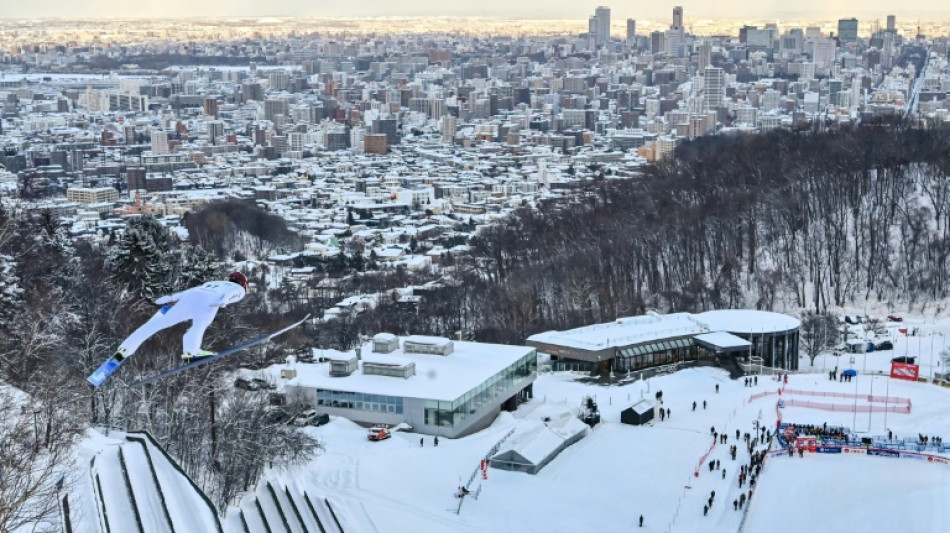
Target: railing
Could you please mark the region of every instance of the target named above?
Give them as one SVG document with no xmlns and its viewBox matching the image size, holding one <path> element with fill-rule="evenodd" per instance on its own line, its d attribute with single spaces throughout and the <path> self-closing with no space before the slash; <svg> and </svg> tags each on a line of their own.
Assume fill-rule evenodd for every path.
<svg viewBox="0 0 950 533">
<path fill-rule="evenodd" d="M 484 457 L 484 461 L 486 461 L 486 469 L 491 458 L 491 457 L 497 453 L 503 443 L 516 431 L 513 427 L 494 445 Z M 481 469 L 481 464 L 478 465 L 472 473 L 468 481 L 463 486 L 467 491 L 474 481 Z M 456 514 L 460 514 L 460 510 L 464 499 L 464 493 L 460 495 L 458 505 L 455 512 Z M 479 487 L 477 493 L 480 493 L 481 487 Z"/>
</svg>

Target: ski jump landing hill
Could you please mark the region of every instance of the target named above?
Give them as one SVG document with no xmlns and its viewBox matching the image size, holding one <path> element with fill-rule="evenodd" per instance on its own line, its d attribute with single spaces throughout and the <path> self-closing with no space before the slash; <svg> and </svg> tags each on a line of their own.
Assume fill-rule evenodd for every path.
<svg viewBox="0 0 950 533">
<path fill-rule="evenodd" d="M 309 488 L 264 480 L 235 507 L 230 507 L 221 521 L 213 504 L 151 436 L 148 432 L 111 432 L 109 437 L 96 434 L 90 439 L 86 452 L 80 458 L 86 466 L 75 487 L 64 500 L 61 514 L 63 531 L 110 533 L 317 533 L 342 533 L 352 529 L 346 507 Z"/>
</svg>

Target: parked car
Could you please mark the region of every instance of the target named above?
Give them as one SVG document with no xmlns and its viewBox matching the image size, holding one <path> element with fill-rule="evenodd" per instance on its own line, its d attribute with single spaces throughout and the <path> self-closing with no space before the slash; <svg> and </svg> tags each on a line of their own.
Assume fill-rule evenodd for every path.
<svg viewBox="0 0 950 533">
<path fill-rule="evenodd" d="M 235 380 L 234 387 L 249 391 L 256 391 L 261 389 L 261 385 L 254 380 L 250 380 L 240 377 Z"/>
<path fill-rule="evenodd" d="M 893 315 L 888 315 L 887 318 L 889 321 L 896 322 L 902 322 L 903 318 L 899 316 Z"/>
<path fill-rule="evenodd" d="M 276 386 L 269 382 L 261 378 L 253 378 L 249 381 L 256 383 L 259 389 L 275 389 Z"/>
<path fill-rule="evenodd" d="M 880 351 L 881 350 L 893 350 L 893 343 L 890 341 L 884 341 L 875 345 L 876 350 Z"/>
<path fill-rule="evenodd" d="M 273 392 L 268 394 L 268 403 L 273 406 L 282 406 L 286 405 L 287 401 L 286 393 L 278 392 Z"/>
<path fill-rule="evenodd" d="M 263 418 L 264 422 L 270 424 L 283 424 L 288 422 L 292 419 L 290 413 L 284 408 L 280 406 L 271 406 L 265 412 Z"/>
<path fill-rule="evenodd" d="M 369 428 L 367 436 L 368 440 L 373 441 L 379 441 L 387 439 L 391 437 L 391 434 L 388 428 L 383 426 L 375 426 L 370 428 Z"/>
<path fill-rule="evenodd" d="M 325 413 L 319 413 L 314 410 L 307 410 L 297 415 L 293 420 L 293 424 L 297 426 L 320 426 L 329 422 L 329 415 Z"/>
</svg>

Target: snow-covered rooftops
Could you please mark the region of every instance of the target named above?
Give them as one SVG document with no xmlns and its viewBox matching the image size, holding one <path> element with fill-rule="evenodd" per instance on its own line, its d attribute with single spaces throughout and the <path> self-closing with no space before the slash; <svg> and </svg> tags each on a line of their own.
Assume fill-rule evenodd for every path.
<svg viewBox="0 0 950 533">
<path fill-rule="evenodd" d="M 372 344 L 368 343 L 360 347 L 363 361 L 410 363 L 415 364 L 415 375 L 406 379 L 395 379 L 389 376 L 369 375 L 357 372 L 345 377 L 331 377 L 328 365 L 299 363 L 294 366 L 298 376 L 286 383 L 287 387 L 303 387 L 445 401 L 455 401 L 460 397 L 535 351 L 532 347 L 468 342 L 455 342 L 452 356 L 442 357 L 426 354 L 417 354 L 396 350 L 390 354 L 372 354 Z M 277 377 L 285 365 L 274 365 L 266 371 Z M 355 351 L 341 353 L 343 359 L 355 358 Z"/>
</svg>

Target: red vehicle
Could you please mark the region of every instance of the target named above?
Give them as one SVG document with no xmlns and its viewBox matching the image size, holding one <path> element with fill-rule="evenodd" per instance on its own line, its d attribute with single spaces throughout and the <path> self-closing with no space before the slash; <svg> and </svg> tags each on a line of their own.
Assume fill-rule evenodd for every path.
<svg viewBox="0 0 950 533">
<path fill-rule="evenodd" d="M 903 318 L 899 316 L 893 315 L 888 315 L 887 318 L 889 321 L 896 322 L 902 322 Z"/>
<path fill-rule="evenodd" d="M 373 441 L 379 441 L 387 439 L 391 437 L 391 433 L 388 427 L 382 426 L 378 426 L 369 428 L 367 436 L 368 440 Z"/>
</svg>

